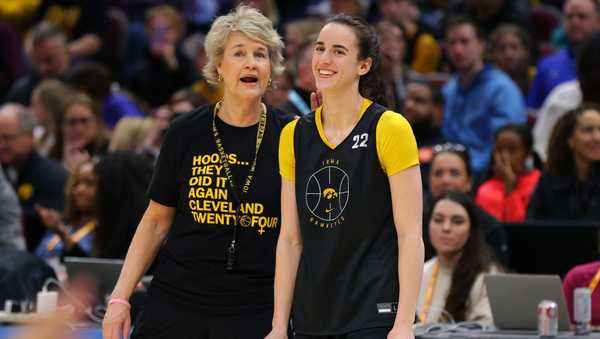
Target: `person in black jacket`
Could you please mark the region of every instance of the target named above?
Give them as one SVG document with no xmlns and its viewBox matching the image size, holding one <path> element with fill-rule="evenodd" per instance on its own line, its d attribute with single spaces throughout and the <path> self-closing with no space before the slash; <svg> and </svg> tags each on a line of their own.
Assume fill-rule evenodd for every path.
<svg viewBox="0 0 600 339">
<path fill-rule="evenodd" d="M 133 93 L 152 107 L 156 107 L 167 103 L 172 94 L 177 90 L 191 85 L 194 73 L 191 63 L 182 53 L 179 42 L 183 36 L 184 30 L 183 21 L 179 13 L 172 7 L 168 5 L 161 5 L 150 9 L 146 15 L 146 27 L 148 32 L 149 44 L 146 56 L 131 68 L 130 80 L 128 85 Z"/>
<path fill-rule="evenodd" d="M 587 220 L 600 221 L 600 107 L 590 104 L 585 104 L 580 107 L 570 111 L 559 119 L 552 132 L 549 144 L 547 169 L 542 175 L 530 202 L 527 215 L 528 219 L 539 220 Z"/>
</svg>

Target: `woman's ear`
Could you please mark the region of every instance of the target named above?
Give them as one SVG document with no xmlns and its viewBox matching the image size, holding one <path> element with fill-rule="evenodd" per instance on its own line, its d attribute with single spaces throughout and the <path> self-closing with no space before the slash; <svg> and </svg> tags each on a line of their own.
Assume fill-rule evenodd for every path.
<svg viewBox="0 0 600 339">
<path fill-rule="evenodd" d="M 361 76 L 368 73 L 369 72 L 373 62 L 372 58 L 369 57 L 365 59 L 360 61 L 359 63 L 359 67 L 358 72 L 359 76 Z"/>
</svg>

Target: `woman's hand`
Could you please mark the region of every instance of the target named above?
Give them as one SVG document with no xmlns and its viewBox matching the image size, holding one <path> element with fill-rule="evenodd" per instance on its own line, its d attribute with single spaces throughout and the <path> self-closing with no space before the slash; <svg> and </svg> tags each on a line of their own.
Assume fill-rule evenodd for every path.
<svg viewBox="0 0 600 339">
<path fill-rule="evenodd" d="M 277 328 L 273 328 L 269 334 L 264 338 L 267 339 L 288 339 L 287 333 L 287 329 Z"/>
<path fill-rule="evenodd" d="M 55 233 L 59 234 L 63 231 L 64 225 L 61 214 L 56 210 L 42 207 L 36 204 L 34 207 L 40 218 L 45 227 L 49 230 Z"/>
<path fill-rule="evenodd" d="M 413 328 L 412 330 L 412 325 L 407 325 L 409 326 L 394 326 L 387 336 L 387 339 L 414 339 Z"/>
<path fill-rule="evenodd" d="M 82 150 L 80 147 L 74 146 L 66 145 L 63 149 L 63 166 L 72 174 L 78 166 L 82 163 L 90 160 L 90 155 L 86 150 Z"/>
<path fill-rule="evenodd" d="M 120 339 L 122 335 L 125 339 L 129 338 L 129 334 L 131 326 L 130 308 L 126 305 L 114 303 L 109 305 L 105 314 L 102 325 L 103 339 Z"/>
<path fill-rule="evenodd" d="M 504 156 L 499 153 L 494 153 L 494 171 L 495 175 L 502 179 L 505 187 L 506 194 L 511 193 L 515 189 L 517 182 L 517 176 L 515 172 L 512 167 L 511 160 L 509 156 Z"/>
</svg>

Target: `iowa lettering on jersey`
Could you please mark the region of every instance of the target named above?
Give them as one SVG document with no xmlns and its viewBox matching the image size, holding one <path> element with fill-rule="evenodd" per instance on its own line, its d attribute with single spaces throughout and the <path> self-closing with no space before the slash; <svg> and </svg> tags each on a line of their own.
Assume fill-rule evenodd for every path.
<svg viewBox="0 0 600 339">
<path fill-rule="evenodd" d="M 365 148 L 367 148 L 367 146 L 369 135 L 368 133 L 361 133 L 363 134 L 358 134 L 353 136 L 352 138 L 353 142 L 352 149 Z"/>
<path fill-rule="evenodd" d="M 192 163 L 190 167 L 191 175 L 188 181 L 188 206 L 193 219 L 197 224 L 232 225 L 236 224 L 235 206 L 230 199 L 228 180 L 217 153 L 211 154 L 197 155 L 192 158 Z M 269 216 L 265 215 L 265 208 L 262 203 L 252 202 L 246 202 L 240 208 L 241 214 L 239 222 L 243 228 L 254 228 L 259 235 L 263 235 L 268 229 L 274 229 L 278 227 L 278 217 Z M 231 153 L 226 156 L 230 165 L 249 166 L 249 162 L 241 161 L 236 153 Z"/>
</svg>

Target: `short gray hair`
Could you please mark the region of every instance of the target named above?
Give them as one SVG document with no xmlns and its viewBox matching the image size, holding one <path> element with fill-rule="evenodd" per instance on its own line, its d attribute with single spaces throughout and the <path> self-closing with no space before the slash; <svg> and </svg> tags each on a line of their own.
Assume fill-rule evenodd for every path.
<svg viewBox="0 0 600 339">
<path fill-rule="evenodd" d="M 47 21 L 43 21 L 36 25 L 33 29 L 30 34 L 31 41 L 32 47 L 36 48 L 40 44 L 45 41 L 54 38 L 60 38 L 61 43 L 66 44 L 67 39 L 65 34 L 59 27 L 52 23 Z"/>
<path fill-rule="evenodd" d="M 235 10 L 226 15 L 218 17 L 213 23 L 210 30 L 206 36 L 204 44 L 208 60 L 203 70 L 203 75 L 209 83 L 217 85 L 218 81 L 217 63 L 224 53 L 224 48 L 230 34 L 234 32 L 240 32 L 246 35 L 247 37 L 266 45 L 269 51 L 271 69 L 271 73 L 273 78 L 284 72 L 282 52 L 284 45 L 281 37 L 273 27 L 272 22 L 257 10 L 246 6 L 238 6 Z"/>
<path fill-rule="evenodd" d="M 0 106 L 0 111 L 4 114 L 8 114 L 12 113 L 16 116 L 19 126 L 23 132 L 27 132 L 28 133 L 32 132 L 36 125 L 36 121 L 35 117 L 31 111 L 26 107 L 20 104 L 14 103 L 8 103 Z"/>
</svg>

